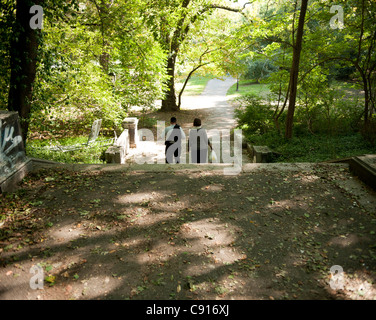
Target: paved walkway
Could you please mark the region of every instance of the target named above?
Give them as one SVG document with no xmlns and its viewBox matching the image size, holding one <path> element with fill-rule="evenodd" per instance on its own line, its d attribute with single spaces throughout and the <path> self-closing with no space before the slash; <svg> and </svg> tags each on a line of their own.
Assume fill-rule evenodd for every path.
<svg viewBox="0 0 376 320">
<path fill-rule="evenodd" d="M 234 118 L 234 113 L 233 108 L 227 101 L 226 95 L 228 90 L 236 81 L 234 78 L 227 78 L 223 80 L 217 79 L 213 79 L 208 82 L 206 87 L 200 96 L 189 96 L 183 97 L 182 104 L 184 109 L 211 109 L 212 115 L 209 123 L 202 124 L 207 129 L 230 130 L 236 126 L 236 122 Z"/>
<path fill-rule="evenodd" d="M 213 79 L 208 82 L 206 87 L 200 96 L 183 96 L 182 101 L 182 109 L 210 109 L 210 122 L 202 124 L 207 130 L 210 138 L 211 135 L 209 131 L 215 129 L 221 131 L 222 129 L 222 138 L 229 138 L 230 132 L 236 125 L 236 121 L 234 118 L 234 111 L 232 106 L 227 101 L 226 95 L 228 90 L 236 81 L 234 78 L 227 78 L 223 80 L 217 79 Z M 130 149 L 128 154 L 127 161 L 131 163 L 137 162 L 136 159 L 140 159 L 142 163 L 164 163 L 164 146 L 163 142 L 156 143 L 151 141 L 139 141 L 137 149 Z M 249 162 L 247 155 L 243 153 L 242 157 L 243 163 Z M 189 135 L 187 131 L 185 135 Z M 187 157 L 187 162 L 189 161 Z"/>
</svg>

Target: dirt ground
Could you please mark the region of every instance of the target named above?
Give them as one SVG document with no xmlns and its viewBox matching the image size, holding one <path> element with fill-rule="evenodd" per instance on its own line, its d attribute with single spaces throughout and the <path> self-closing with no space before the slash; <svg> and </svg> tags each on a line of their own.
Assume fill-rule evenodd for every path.
<svg viewBox="0 0 376 320">
<path fill-rule="evenodd" d="M 9 218 L 0 224 L 0 299 L 174 299 L 376 299 L 376 220 L 374 208 L 375 194 L 351 176 L 346 166 L 314 165 L 306 170 L 260 170 L 245 172 L 235 176 L 226 176 L 214 171 L 198 170 L 166 170 L 158 172 L 125 170 L 112 172 L 88 171 L 70 171 L 63 169 L 44 169 L 26 177 L 15 194 L 0 194 L 0 209 L 9 213 Z M 350 193 L 340 186 L 344 181 L 353 181 L 368 198 Z M 36 265 L 42 271 L 43 289 L 32 290 L 30 283 L 41 284 L 36 279 L 40 273 L 31 273 Z M 334 290 L 330 286 L 337 275 L 341 276 L 342 289 Z M 332 275 L 331 266 L 341 266 L 340 272 Z"/>
<path fill-rule="evenodd" d="M 29 299 L 87 300 L 92 299 L 151 300 L 234 299 L 280 300 L 287 299 L 376 299 L 376 194 L 350 174 L 347 165 L 310 164 L 299 166 L 295 164 L 245 165 L 240 175 L 223 175 L 221 170 L 200 166 L 193 168 L 159 165 L 146 169 L 124 165 L 120 168 L 104 165 L 84 166 L 74 165 L 40 170 L 30 174 L 23 180 L 18 191 L 11 194 L 0 194 L 0 211 L 7 213 L 7 219 L 0 222 L 0 300 Z M 209 128 L 229 128 L 233 125 L 232 110 L 226 103 L 224 87 L 232 83 L 213 84 L 204 99 L 186 101 L 191 107 L 176 114 L 162 113 L 155 114 L 156 119 L 168 121 L 173 114 L 184 129 L 190 128 L 194 117 L 200 117 Z"/>
</svg>

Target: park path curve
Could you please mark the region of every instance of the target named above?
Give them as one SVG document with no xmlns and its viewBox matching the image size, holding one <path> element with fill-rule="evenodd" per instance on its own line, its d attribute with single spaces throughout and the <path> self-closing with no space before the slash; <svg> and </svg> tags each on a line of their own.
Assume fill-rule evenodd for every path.
<svg viewBox="0 0 376 320">
<path fill-rule="evenodd" d="M 208 130 L 208 136 L 211 136 L 209 130 L 216 129 L 220 131 L 222 130 L 222 139 L 225 137 L 229 137 L 231 129 L 235 128 L 237 123 L 234 116 L 234 108 L 228 102 L 227 92 L 232 85 L 236 83 L 236 79 L 229 77 L 222 79 L 210 79 L 201 95 L 191 96 L 183 96 L 181 110 L 192 110 L 199 109 L 207 111 L 207 115 L 206 120 L 202 124 L 203 127 Z M 134 160 L 138 155 L 142 154 L 142 161 L 149 163 L 164 163 L 164 144 L 159 142 L 155 143 L 150 141 L 139 141 L 137 149 L 130 149 L 127 157 L 129 162 L 138 162 Z M 244 151 L 242 154 L 242 162 L 245 163 L 250 162 L 247 155 Z M 190 127 L 192 126 L 187 127 L 186 124 L 182 127 L 188 137 Z"/>
<path fill-rule="evenodd" d="M 208 120 L 202 125 L 207 129 L 230 130 L 236 126 L 236 121 L 234 118 L 234 111 L 232 106 L 227 101 L 227 97 L 226 95 L 228 90 L 236 81 L 236 79 L 228 77 L 223 80 L 219 79 L 213 79 L 209 81 L 201 95 L 197 96 L 183 96 L 182 101 L 182 109 L 210 109 L 210 115 Z"/>
</svg>

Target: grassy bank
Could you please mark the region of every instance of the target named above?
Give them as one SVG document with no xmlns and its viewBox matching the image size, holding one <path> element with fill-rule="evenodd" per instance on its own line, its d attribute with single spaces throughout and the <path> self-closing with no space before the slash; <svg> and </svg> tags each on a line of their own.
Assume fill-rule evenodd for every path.
<svg viewBox="0 0 376 320">
<path fill-rule="evenodd" d="M 261 97 L 266 98 L 266 97 L 270 92 L 267 84 L 257 83 L 253 80 L 240 80 L 239 82 L 238 91 L 236 91 L 237 85 L 238 84 L 235 84 L 228 90 L 227 95 L 230 99 L 245 95 L 246 94 L 254 94 Z"/>
<path fill-rule="evenodd" d="M 107 150 L 108 146 L 100 146 L 99 142 L 107 139 L 102 137 L 97 139 L 96 143 L 88 146 L 84 146 L 88 140 L 88 136 L 77 136 L 75 137 L 64 138 L 52 141 L 50 140 L 32 140 L 28 141 L 26 150 L 28 157 L 32 157 L 65 163 L 74 163 L 97 164 L 103 163 L 103 154 L 105 150 Z M 50 145 L 54 146 L 61 145 L 63 148 L 69 146 L 78 145 L 82 145 L 81 149 L 69 152 L 55 151 L 50 150 Z"/>
<path fill-rule="evenodd" d="M 206 86 L 208 82 L 209 81 L 215 77 L 211 76 L 202 76 L 196 75 L 198 76 L 192 76 L 188 82 L 183 93 L 183 95 L 191 96 L 195 95 L 199 95 L 202 93 Z M 185 79 L 184 77 L 176 86 L 177 90 L 178 93 L 180 91 L 182 86 Z"/>
<path fill-rule="evenodd" d="M 376 154 L 376 147 L 365 140 L 360 133 L 351 133 L 344 135 L 340 135 L 332 136 L 324 134 L 313 135 L 307 134 L 295 136 L 290 140 L 286 140 L 282 137 L 274 133 L 262 134 L 264 135 L 252 134 L 246 134 L 248 141 L 253 145 L 267 145 L 274 151 L 282 155 L 274 160 L 277 162 L 319 162 L 345 158 L 367 154 Z"/>
</svg>

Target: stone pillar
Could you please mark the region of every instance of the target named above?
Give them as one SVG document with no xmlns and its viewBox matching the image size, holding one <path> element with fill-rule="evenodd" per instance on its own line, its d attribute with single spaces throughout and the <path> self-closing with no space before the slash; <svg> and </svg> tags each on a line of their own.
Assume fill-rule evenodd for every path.
<svg viewBox="0 0 376 320">
<path fill-rule="evenodd" d="M 125 162 L 125 151 L 123 147 L 114 145 L 114 146 L 109 147 L 106 151 L 105 154 L 106 163 L 108 164 L 115 163 L 120 164 L 124 164 Z"/>
<path fill-rule="evenodd" d="M 129 147 L 131 148 L 135 148 L 137 147 L 138 137 L 138 119 L 134 117 L 135 118 L 130 117 L 132 118 L 125 118 L 122 123 L 122 127 L 125 129 L 128 129 L 129 139 Z"/>
</svg>

